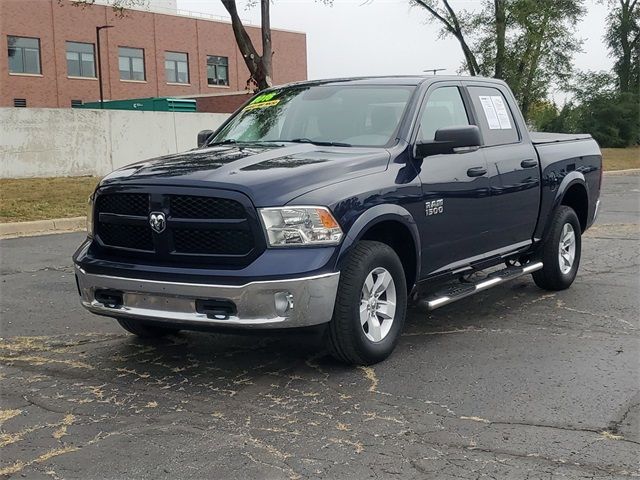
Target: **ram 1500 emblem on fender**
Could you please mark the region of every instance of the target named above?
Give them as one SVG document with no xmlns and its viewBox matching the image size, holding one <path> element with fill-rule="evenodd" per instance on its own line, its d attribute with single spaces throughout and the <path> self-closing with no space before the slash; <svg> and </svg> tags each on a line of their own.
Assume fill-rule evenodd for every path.
<svg viewBox="0 0 640 480">
<path fill-rule="evenodd" d="M 442 214 L 444 206 L 443 203 L 443 199 L 436 199 L 438 200 L 429 201 L 425 202 L 425 212 L 426 216 L 429 216 L 438 214 Z"/>
<path fill-rule="evenodd" d="M 166 226 L 166 221 L 165 214 L 161 212 L 152 212 L 149 217 L 149 222 L 151 227 L 155 232 L 160 234 L 165 230 Z"/>
</svg>

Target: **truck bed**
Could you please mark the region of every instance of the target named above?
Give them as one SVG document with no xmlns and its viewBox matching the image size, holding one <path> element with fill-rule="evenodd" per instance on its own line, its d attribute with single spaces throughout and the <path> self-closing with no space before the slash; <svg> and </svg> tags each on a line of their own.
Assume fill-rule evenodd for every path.
<svg viewBox="0 0 640 480">
<path fill-rule="evenodd" d="M 567 142 L 579 140 L 583 140 L 592 138 L 590 134 L 563 134 L 559 133 L 537 132 L 530 132 L 530 137 L 533 144 L 536 145 L 552 143 Z"/>
</svg>

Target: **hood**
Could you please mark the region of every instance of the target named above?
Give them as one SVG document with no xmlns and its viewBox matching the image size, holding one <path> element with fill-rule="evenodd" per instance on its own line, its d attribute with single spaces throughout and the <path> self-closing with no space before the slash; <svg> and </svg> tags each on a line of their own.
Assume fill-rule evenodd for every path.
<svg viewBox="0 0 640 480">
<path fill-rule="evenodd" d="M 328 147 L 309 144 L 298 144 L 285 146 L 220 146 L 198 149 L 178 154 L 169 155 L 129 165 L 113 172 L 102 180 L 101 186 L 119 184 L 187 186 L 219 188 L 239 191 L 249 196 L 258 207 L 283 205 L 302 194 L 330 184 L 382 171 L 387 168 L 389 157 L 387 150 L 379 148 L 343 147 Z"/>
</svg>

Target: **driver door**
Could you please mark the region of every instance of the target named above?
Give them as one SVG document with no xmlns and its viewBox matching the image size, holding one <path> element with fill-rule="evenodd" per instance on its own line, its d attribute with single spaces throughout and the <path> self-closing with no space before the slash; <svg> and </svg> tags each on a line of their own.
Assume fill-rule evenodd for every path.
<svg viewBox="0 0 640 480">
<path fill-rule="evenodd" d="M 457 268 L 466 265 L 471 259 L 491 250 L 488 246 L 487 210 L 490 203 L 490 184 L 487 174 L 487 165 L 483 153 L 479 150 L 458 153 L 433 155 L 416 161 L 422 186 L 423 216 L 419 219 L 422 249 L 422 272 L 426 275 Z M 439 128 L 474 124 L 464 101 L 459 83 L 438 83 L 429 88 L 419 114 L 416 141 L 433 141 L 436 132 Z"/>
</svg>

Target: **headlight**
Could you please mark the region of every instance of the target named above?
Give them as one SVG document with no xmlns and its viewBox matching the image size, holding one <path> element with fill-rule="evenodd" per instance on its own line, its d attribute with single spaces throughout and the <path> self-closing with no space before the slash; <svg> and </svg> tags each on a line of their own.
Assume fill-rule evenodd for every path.
<svg viewBox="0 0 640 480">
<path fill-rule="evenodd" d="M 343 235 L 341 228 L 327 207 L 303 207 L 293 206 L 291 207 L 265 208 L 259 209 L 270 247 L 317 245 L 335 245 L 339 243 Z"/>
<path fill-rule="evenodd" d="M 93 194 L 89 196 L 88 201 L 86 226 L 87 232 L 88 237 L 93 237 L 93 220 L 94 200 L 94 196 Z"/>
</svg>

